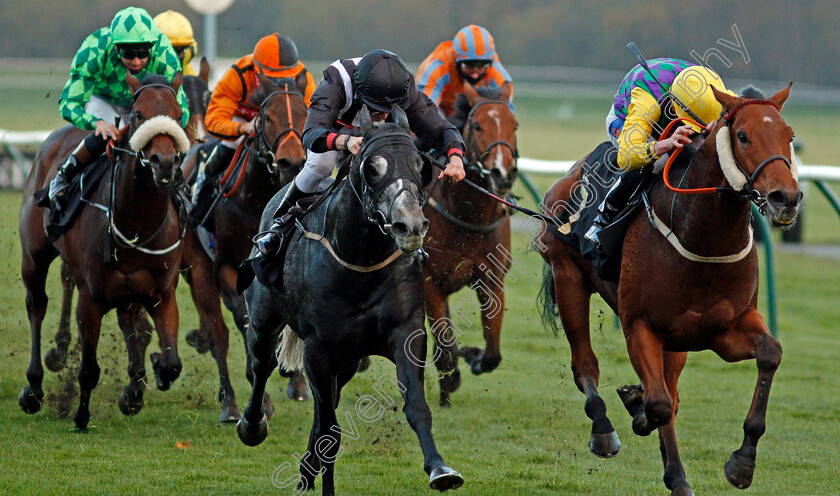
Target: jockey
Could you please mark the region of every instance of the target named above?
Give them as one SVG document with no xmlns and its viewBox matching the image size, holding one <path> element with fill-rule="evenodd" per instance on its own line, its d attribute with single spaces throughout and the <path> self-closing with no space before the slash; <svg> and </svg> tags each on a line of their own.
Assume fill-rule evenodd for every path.
<svg viewBox="0 0 840 496">
<path fill-rule="evenodd" d="M 181 63 L 184 76 L 196 76 L 197 74 L 190 64 L 191 59 L 194 57 L 197 51 L 197 43 L 194 37 L 192 26 L 188 19 L 183 15 L 172 10 L 168 10 L 158 15 L 154 18 L 155 23 L 160 31 L 170 40 Z"/>
<path fill-rule="evenodd" d="M 260 39 L 255 46 L 253 53 L 242 57 L 227 70 L 216 85 L 207 108 L 205 123 L 209 133 L 222 141 L 199 168 L 199 173 L 193 191 L 193 203 L 197 203 L 199 193 L 206 179 L 218 175 L 228 166 L 237 148 L 245 137 L 254 133 L 255 122 L 265 95 L 262 89 L 265 85 L 274 86 L 282 79 L 287 79 L 303 96 L 308 107 L 315 85 L 311 74 L 299 60 L 296 45 L 289 37 L 275 33 Z"/>
<path fill-rule="evenodd" d="M 66 188 L 74 176 L 86 167 L 91 160 L 104 152 L 109 138 L 116 138 L 118 134 L 117 119 L 127 125 L 133 96 L 128 84 L 125 80 L 127 71 L 140 80 L 146 73 L 162 75 L 171 81 L 181 71 L 181 66 L 169 40 L 158 30 L 148 12 L 141 8 L 129 7 L 117 12 L 109 27 L 104 27 L 87 36 L 73 59 L 70 74 L 59 99 L 59 109 L 63 118 L 82 129 L 96 131 L 84 139 L 60 167 L 56 176 L 50 183 L 49 196 L 51 203 L 61 205 Z M 182 109 L 181 125 L 185 126 L 189 119 L 187 100 L 182 88 L 178 88 L 177 97 Z"/>
<path fill-rule="evenodd" d="M 432 101 L 423 93 L 417 91 L 413 77 L 397 54 L 378 48 L 360 58 L 336 60 L 324 70 L 324 76 L 313 94 L 303 133 L 303 142 L 308 151 L 304 168 L 294 179 L 273 216 L 274 223 L 269 231 L 256 241 L 259 251 L 264 254 L 272 253 L 277 249 L 281 239 L 278 232 L 281 219 L 298 200 L 314 193 L 319 183 L 333 173 L 339 151 L 348 151 L 354 155 L 361 149 L 363 137 L 340 132 L 355 124 L 357 113 L 366 105 L 374 122 L 386 121 L 394 104 L 404 109 L 412 130 L 424 146 L 446 151 L 449 162 L 439 178 L 448 177 L 460 182 L 465 176 L 462 159 L 465 147 L 460 135 L 453 125 L 443 119 Z"/>
<path fill-rule="evenodd" d="M 623 78 L 606 119 L 606 127 L 610 140 L 617 149 L 617 163 L 622 171 L 635 171 L 691 141 L 690 136 L 703 130 L 697 126 L 688 124 L 677 127 L 669 138 L 659 141 L 660 134 L 670 122 L 689 116 L 677 105 L 672 103 L 663 90 L 641 65 L 637 65 Z M 648 60 L 648 66 L 665 88 L 706 123 L 705 132 L 712 132 L 722 111 L 722 106 L 715 98 L 712 87 L 731 94 L 717 74 L 708 68 L 677 59 L 660 58 Z M 612 187 L 599 207 L 598 215 L 585 237 L 595 244 L 599 244 L 598 235 L 602 229 L 612 223 L 616 214 L 623 209 L 632 194 L 640 184 L 643 176 L 639 173 L 623 173 Z"/>
<path fill-rule="evenodd" d="M 501 64 L 497 55 L 493 38 L 485 28 L 473 24 L 460 29 L 454 39 L 440 43 L 435 49 L 419 66 L 417 81 L 418 90 L 426 94 L 443 112 L 447 116 L 452 116 L 455 111 L 454 105 L 457 95 L 462 93 L 465 82 L 477 87 L 500 87 L 505 83 L 513 84 L 511 77 Z M 513 92 L 511 92 L 510 103 L 513 109 Z"/>
</svg>

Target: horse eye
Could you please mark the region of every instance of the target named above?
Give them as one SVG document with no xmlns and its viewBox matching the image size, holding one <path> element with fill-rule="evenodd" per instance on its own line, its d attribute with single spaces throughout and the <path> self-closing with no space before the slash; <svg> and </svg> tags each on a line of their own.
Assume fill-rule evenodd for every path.
<svg viewBox="0 0 840 496">
<path fill-rule="evenodd" d="M 740 131 L 736 134 L 738 139 L 741 144 L 745 144 L 749 143 L 749 139 L 748 141 L 746 134 L 742 131 Z"/>
<path fill-rule="evenodd" d="M 136 120 L 144 120 L 144 118 L 141 112 L 139 111 L 135 111 L 134 116 Z"/>
<path fill-rule="evenodd" d="M 474 129 L 479 132 L 483 130 L 479 123 L 475 123 L 473 126 Z"/>
</svg>

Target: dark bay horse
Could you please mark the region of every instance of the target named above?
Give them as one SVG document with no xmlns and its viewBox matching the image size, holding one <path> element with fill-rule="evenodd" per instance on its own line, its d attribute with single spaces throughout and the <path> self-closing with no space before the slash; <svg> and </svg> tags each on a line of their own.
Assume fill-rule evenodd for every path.
<svg viewBox="0 0 840 496">
<path fill-rule="evenodd" d="M 698 151 L 693 163 L 672 170 L 669 179 L 682 178 L 677 188 L 659 182 L 650 190 L 651 217 L 640 211 L 629 226 L 623 246 L 619 284 L 599 280 L 591 265 L 579 252 L 546 232 L 541 235 L 539 248 L 550 270 L 544 282 L 545 316 L 552 324 L 557 311 L 571 348 L 573 373 L 577 387 L 586 395 L 586 413 L 593 422 L 590 449 L 602 458 L 616 455 L 621 447 L 597 390 L 599 378 L 598 362 L 591 347 L 588 321 L 590 296 L 597 291 L 620 317 L 630 359 L 642 385 L 619 387 L 619 396 L 633 418 L 633 432 L 646 436 L 658 427 L 666 486 L 676 495 L 692 495 L 678 452 L 675 424 L 679 403 L 677 384 L 689 351 L 712 350 L 727 362 L 756 359 L 759 377 L 744 427 L 744 442 L 723 467 L 727 479 L 738 488 L 747 488 L 752 482 L 758 441 L 765 430 L 765 417 L 772 380 L 781 360 L 781 345 L 770 334 L 757 306 L 759 281 L 758 259 L 749 224 L 751 200 L 768 213 L 773 225 L 785 226 L 793 223 L 802 197 L 790 145 L 793 133 L 779 112 L 790 93 L 790 86 L 767 99 L 737 98 L 714 90 L 724 112 L 716 131 Z M 544 211 L 557 215 L 580 177 L 582 159 L 546 193 Z M 694 194 L 698 188 L 712 188 L 711 194 Z"/>
<path fill-rule="evenodd" d="M 191 144 L 198 140 L 202 139 L 207 133 L 206 125 L 204 121 L 209 97 L 209 91 L 208 86 L 209 82 L 210 66 L 205 57 L 202 57 L 200 61 L 200 70 L 197 76 L 183 76 L 183 88 L 188 100 L 190 115 L 190 119 L 186 129 L 187 134 Z"/>
<path fill-rule="evenodd" d="M 435 446 L 431 430 L 431 413 L 424 397 L 424 371 L 426 347 L 423 300 L 423 274 L 418 254 L 429 225 L 421 210 L 425 175 L 431 178 L 431 162 L 422 159 L 411 140 L 406 115 L 397 105 L 392 111 L 395 123 L 384 123 L 374 129 L 366 106 L 359 114 L 366 138 L 347 175 L 324 202 L 301 221 L 306 232 L 295 231 L 284 262 L 283 294 L 275 293 L 256 281 L 244 292 L 250 318 L 248 348 L 253 357 L 255 378 L 251 397 L 237 428 L 240 439 L 247 445 L 259 445 L 267 435 L 267 423 L 261 407 L 266 381 L 279 362 L 274 352 L 282 329 L 286 326 L 280 365 L 291 369 L 301 359 L 315 400 L 315 415 L 308 446 L 310 458 L 301 462 L 298 488 L 313 489 L 315 476 L 323 475 L 323 495 L 334 495 L 334 464 L 339 452 L 342 429 L 338 426 L 336 412 L 342 387 L 355 375 L 361 359 L 372 354 L 386 357 L 396 364 L 397 377 L 383 376 L 399 388 L 405 400 L 404 413 L 419 439 L 431 488 L 441 490 L 458 488 L 464 479 L 445 464 Z M 283 194 L 275 195 L 262 217 L 261 228 L 266 230 L 272 222 L 271 215 Z"/>
<path fill-rule="evenodd" d="M 185 245 L 185 258 L 191 267 L 191 273 L 204 279 L 209 266 L 212 277 L 209 284 L 192 282 L 191 289 L 199 313 L 200 328 L 188 336 L 193 343 L 206 343 L 218 365 L 220 380 L 219 400 L 222 404 L 220 422 L 237 421 L 240 416 L 227 368 L 227 354 L 229 346 L 229 334 L 218 303 L 220 297 L 234 316 L 234 320 L 244 339 L 248 323 L 244 299 L 236 292 L 237 268 L 248 255 L 252 246 L 251 238 L 258 233 L 260 215 L 270 199 L 300 171 L 305 161 L 305 154 L 300 135 L 306 118 L 307 108 L 304 98 L 292 81 L 282 86 L 270 86 L 263 89 L 267 94 L 261 105 L 255 128 L 255 134 L 245 141 L 243 166 L 228 177 L 222 197 L 211 213 L 211 221 L 216 243 L 212 261 L 200 245 L 189 243 Z M 303 400 L 307 397 L 306 386 L 301 374 L 292 374 L 287 392 L 291 398 Z M 192 154 L 185 160 L 184 171 L 186 176 L 195 168 L 198 154 Z M 249 380 L 253 377 L 249 358 L 247 373 Z M 266 407 L 270 413 L 273 409 L 266 394 Z"/>
<path fill-rule="evenodd" d="M 449 396 L 460 386 L 460 372 L 457 367 L 458 353 L 462 354 L 475 375 L 495 370 L 501 360 L 500 338 L 504 309 L 504 280 L 512 262 L 510 251 L 510 216 L 505 206 L 463 184 L 447 182 L 433 186 L 424 214 L 432 224 L 425 242 L 430 258 L 424 265 L 425 282 L 425 305 L 430 327 L 435 338 L 434 359 L 440 375 L 441 406 L 450 406 Z M 504 85 L 501 90 L 483 88 L 478 91 L 465 84 L 465 94 L 455 103 L 458 111 L 452 120 L 461 131 L 467 147 L 465 166 L 468 179 L 485 187 L 493 194 L 502 197 L 509 193 L 517 175 L 517 146 L 515 133 L 518 123 L 508 103 L 511 89 L 510 85 Z M 464 347 L 459 350 L 456 342 L 464 327 L 473 325 L 463 315 L 463 301 L 459 302 L 455 313 L 462 320 L 452 321 L 447 297 L 468 284 L 475 291 L 480 305 L 482 326 L 486 348 Z"/>
<path fill-rule="evenodd" d="M 48 212 L 34 204 L 33 193 L 47 184 L 65 158 L 87 133 L 69 125 L 52 133 L 40 148 L 26 185 L 19 226 L 23 254 L 22 277 L 27 293 L 26 302 L 32 336 L 31 360 L 27 373 L 28 384 L 19 395 L 19 404 L 26 413 L 39 411 L 43 398 L 41 386 L 43 371 L 40 358 L 40 332 L 47 305 L 45 282 L 50 262 L 60 254 L 79 290 L 76 317 L 81 339 L 82 358 L 78 374 L 81 393 L 79 407 L 74 419 L 78 428 L 85 429 L 90 419 L 89 404 L 91 392 L 98 382 L 100 371 L 96 358 L 102 316 L 113 307 L 117 309 L 119 325 L 125 336 L 129 358 L 128 372 L 131 380 L 120 395 L 119 406 L 124 415 L 134 415 L 142 409 L 145 384 L 144 352 L 150 338 L 149 330 L 136 327 L 140 310 L 145 309 L 153 319 L 161 344 L 162 353 L 152 355 L 158 390 L 167 390 L 180 373 L 181 363 L 177 351 L 178 312 L 175 296 L 183 228 L 170 194 L 175 172 L 189 146 L 188 138 L 180 126 L 181 110 L 175 96 L 182 80 L 180 73 L 171 85 L 162 77 L 150 76 L 141 83 L 128 73 L 126 80 L 134 94 L 130 124 L 122 148 L 116 147 L 117 165 L 104 175 L 100 187 L 88 201 L 93 208 L 83 208 L 67 232 L 52 245 L 44 232 Z"/>
</svg>

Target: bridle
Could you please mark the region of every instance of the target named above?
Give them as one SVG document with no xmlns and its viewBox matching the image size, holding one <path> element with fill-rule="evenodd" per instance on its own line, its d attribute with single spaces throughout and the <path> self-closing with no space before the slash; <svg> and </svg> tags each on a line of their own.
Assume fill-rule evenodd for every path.
<svg viewBox="0 0 840 496">
<path fill-rule="evenodd" d="M 419 205 L 423 204 L 425 197 L 425 190 L 422 177 L 414 171 L 410 164 L 403 163 L 403 168 L 408 169 L 409 173 L 397 177 L 397 164 L 404 159 L 395 157 L 394 163 L 389 162 L 387 171 L 379 181 L 372 185 L 365 180 L 364 167 L 368 158 L 373 155 L 373 151 L 388 145 L 407 147 L 419 154 L 413 141 L 406 132 L 394 130 L 384 130 L 365 140 L 358 154 L 360 184 L 356 184 L 351 173 L 350 186 L 361 206 L 367 221 L 377 226 L 383 234 L 389 235 L 390 222 L 393 206 L 397 199 L 406 191 L 417 199 Z M 398 190 L 393 196 L 386 213 L 377 207 L 380 197 L 394 184 L 398 185 Z M 417 194 L 408 185 L 413 183 L 417 190 Z"/>
<path fill-rule="evenodd" d="M 473 119 L 477 109 L 483 105 L 492 104 L 509 106 L 508 102 L 501 100 L 484 100 L 477 103 L 471 108 L 466 120 L 464 133 L 467 146 L 467 152 L 465 168 L 469 172 L 480 178 L 485 179 L 491 174 L 491 170 L 484 167 L 484 160 L 490 153 L 493 148 L 500 146 L 508 148 L 513 156 L 514 162 L 514 167 L 512 171 L 515 174 L 518 169 L 518 150 L 506 140 L 498 140 L 491 143 L 482 149 L 477 141 L 475 134 L 477 124 Z"/>
<path fill-rule="evenodd" d="M 753 186 L 756 179 L 766 166 L 777 160 L 783 161 L 790 170 L 792 164 L 788 158 L 780 154 L 769 156 L 762 161 L 750 175 L 730 152 L 731 161 L 746 181 L 741 188 L 729 187 L 719 187 L 683 189 L 672 186 L 668 179 L 668 173 L 673 162 L 682 150 L 682 148 L 678 148 L 668 160 L 662 175 L 666 186 L 672 191 L 683 194 L 700 194 L 726 192 L 734 192 L 746 198 L 754 203 L 763 214 L 765 210 L 767 201 Z M 734 122 L 735 116 L 739 110 L 748 105 L 769 105 L 779 111 L 778 105 L 774 101 L 763 99 L 750 99 L 740 103 L 722 115 L 717 123 L 722 124 L 715 139 L 732 139 L 729 130 Z M 670 122 L 663 132 L 661 140 L 667 137 L 672 127 L 683 120 L 701 127 L 698 123 L 690 119 L 683 118 Z M 723 161 L 729 159 L 719 156 L 719 160 Z"/>
<path fill-rule="evenodd" d="M 280 168 L 277 157 L 275 155 L 275 151 L 287 141 L 293 139 L 297 141 L 303 149 L 302 136 L 294 127 L 294 122 L 292 114 L 291 98 L 295 97 L 305 102 L 303 95 L 296 91 L 288 91 L 288 85 L 284 85 L 285 89 L 272 92 L 264 98 L 260 106 L 260 110 L 255 125 L 255 131 L 257 142 L 257 152 L 259 159 L 265 163 L 269 173 L 274 174 Z M 266 112 L 266 106 L 268 101 L 276 95 L 284 95 L 286 99 L 287 119 L 288 127 L 284 129 L 275 136 L 273 140 L 268 138 L 265 128 Z"/>
</svg>

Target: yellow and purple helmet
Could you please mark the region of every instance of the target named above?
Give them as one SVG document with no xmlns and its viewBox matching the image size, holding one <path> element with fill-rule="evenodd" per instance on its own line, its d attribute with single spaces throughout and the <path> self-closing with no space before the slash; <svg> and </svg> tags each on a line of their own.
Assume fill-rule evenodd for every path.
<svg viewBox="0 0 840 496">
<path fill-rule="evenodd" d="M 493 38 L 485 28 L 475 25 L 469 25 L 459 30 L 453 40 L 453 46 L 457 55 L 456 62 L 477 61 L 485 61 L 492 62 L 495 57 L 495 44 Z"/>
<path fill-rule="evenodd" d="M 718 90 L 736 96 L 727 89 L 719 76 L 709 68 L 697 65 L 688 67 L 680 72 L 676 77 L 670 89 L 671 93 L 706 123 L 715 121 L 719 118 L 722 111 L 722 105 L 717 101 L 711 88 L 713 86 Z M 681 108 L 675 108 L 678 118 L 688 117 Z"/>
</svg>

